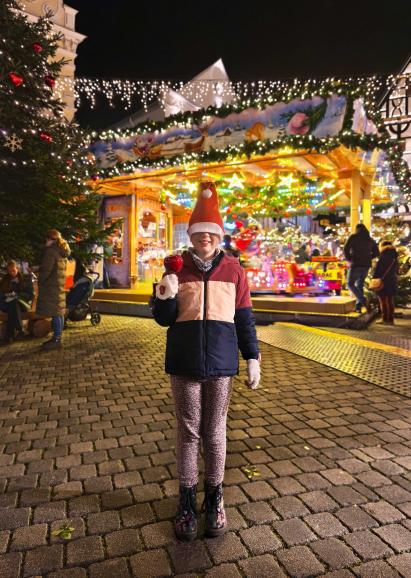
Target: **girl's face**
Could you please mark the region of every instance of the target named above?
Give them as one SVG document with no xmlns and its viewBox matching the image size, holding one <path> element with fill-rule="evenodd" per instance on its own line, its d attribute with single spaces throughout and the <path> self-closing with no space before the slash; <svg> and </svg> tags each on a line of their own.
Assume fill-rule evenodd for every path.
<svg viewBox="0 0 411 578">
<path fill-rule="evenodd" d="M 197 255 L 204 260 L 213 256 L 217 248 L 220 243 L 220 237 L 215 234 L 205 232 L 201 232 L 192 234 L 190 238 L 192 244 Z"/>
</svg>

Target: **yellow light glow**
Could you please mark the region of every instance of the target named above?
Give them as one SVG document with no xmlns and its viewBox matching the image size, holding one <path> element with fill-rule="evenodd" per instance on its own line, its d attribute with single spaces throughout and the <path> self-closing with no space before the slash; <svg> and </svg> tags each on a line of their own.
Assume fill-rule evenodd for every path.
<svg viewBox="0 0 411 578">
<path fill-rule="evenodd" d="M 292 148 L 290 147 L 285 146 L 285 147 L 280 148 L 278 152 L 280 155 L 289 154 L 293 153 L 294 152 Z"/>
<path fill-rule="evenodd" d="M 285 186 L 283 187 L 291 188 L 292 184 L 298 182 L 298 179 L 295 179 L 292 174 L 291 172 L 289 175 L 285 176 L 280 176 L 279 179 L 279 186 Z"/>
<path fill-rule="evenodd" d="M 197 184 L 195 183 L 191 183 L 188 181 L 186 181 L 185 186 L 186 189 L 188 189 L 189 193 L 192 194 L 197 190 Z"/>
<path fill-rule="evenodd" d="M 237 174 L 235 172 L 234 175 L 229 179 L 227 179 L 228 185 L 230 189 L 238 188 L 243 189 L 244 187 L 244 180 L 239 178 Z"/>
<path fill-rule="evenodd" d="M 341 189 L 329 197 L 329 200 L 333 200 L 340 196 L 341 194 L 346 193 L 345 189 Z"/>
<path fill-rule="evenodd" d="M 324 181 L 321 186 L 321 189 L 327 189 L 334 188 L 335 186 L 335 180 L 327 180 L 329 181 Z"/>
</svg>

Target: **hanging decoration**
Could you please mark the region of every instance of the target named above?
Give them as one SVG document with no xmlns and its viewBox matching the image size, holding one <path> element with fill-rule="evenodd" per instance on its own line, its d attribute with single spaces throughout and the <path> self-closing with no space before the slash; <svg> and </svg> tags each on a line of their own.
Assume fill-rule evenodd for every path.
<svg viewBox="0 0 411 578">
<path fill-rule="evenodd" d="M 14 85 L 14 86 L 18 87 L 22 85 L 24 81 L 24 78 L 18 74 L 14 72 L 9 72 L 11 73 L 8 73 L 9 78 Z"/>
<path fill-rule="evenodd" d="M 50 75 L 46 75 L 45 77 L 44 75 L 44 80 L 47 85 L 51 88 L 52 88 L 55 86 L 56 82 L 55 78 L 54 78 Z"/>
<path fill-rule="evenodd" d="M 227 162 L 233 163 L 287 148 L 290 153 L 303 150 L 307 153 L 326 154 L 342 145 L 347 148 L 368 151 L 379 149 L 384 152 L 398 188 L 406 198 L 411 198 L 411 173 L 403 158 L 400 146 L 391 139 L 378 111 L 375 99 L 375 79 L 363 79 L 363 84 L 350 80 L 328 79 L 324 82 L 306 81 L 297 81 L 292 85 L 284 83 L 271 93 L 266 93 L 258 100 L 238 100 L 230 105 L 174 115 L 160 122 L 142 124 L 133 129 L 93 133 L 90 149 L 95 156 L 102 179 L 133 173 L 146 168 L 161 169 L 171 167 L 191 168 L 199 164 Z M 241 179 L 235 173 L 232 177 L 241 192 Z M 332 179 L 323 187 L 332 189 Z M 284 179 L 294 179 L 292 175 L 285 175 Z"/>
<path fill-rule="evenodd" d="M 41 44 L 36 42 L 37 43 L 33 43 L 32 46 L 33 50 L 38 54 L 42 52 L 43 50 L 43 48 Z"/>
<path fill-rule="evenodd" d="M 230 188 L 231 179 L 219 179 L 217 186 L 222 204 L 229 207 L 229 212 L 226 211 L 228 222 L 236 223 L 235 214 L 243 212 L 251 213 L 255 216 L 266 217 L 280 217 L 288 213 L 311 214 L 317 205 L 328 198 L 328 193 L 332 193 L 332 189 L 324 190 L 325 179 L 298 177 L 290 173 L 286 175 L 278 174 L 271 175 L 269 184 L 264 186 L 243 186 L 242 190 Z"/>
<path fill-rule="evenodd" d="M 305 99 L 309 94 L 320 94 L 320 91 L 331 84 L 339 84 L 352 87 L 353 93 L 359 85 L 367 84 L 369 98 L 383 89 L 389 89 L 398 82 L 399 77 L 410 84 L 410 80 L 403 74 L 397 75 L 345 78 L 328 78 L 323 81 L 312 79 L 272 80 L 257 80 L 241 81 L 196 79 L 189 81 L 117 79 L 101 79 L 80 77 L 74 78 L 63 77 L 58 80 L 58 91 L 62 94 L 68 90 L 74 94 L 79 105 L 86 104 L 94 109 L 98 97 L 105 98 L 110 107 L 114 107 L 117 103 L 127 109 L 140 103 L 146 111 L 150 103 L 156 101 L 164 110 L 166 106 L 166 97 L 170 90 L 180 93 L 187 100 L 195 101 L 211 93 L 215 99 L 220 101 L 227 97 L 236 96 L 234 107 L 248 101 L 259 100 L 261 101 L 274 94 L 277 101 L 282 94 L 287 100 L 302 94 Z M 307 131 L 304 119 L 296 117 L 292 123 L 301 135 Z M 228 108 L 224 104 L 220 109 L 224 110 Z"/>
<path fill-rule="evenodd" d="M 6 138 L 6 142 L 5 140 L 4 146 L 10 149 L 13 154 L 17 149 L 22 150 L 22 145 L 23 139 L 18 137 L 14 132 L 13 134 L 7 137 Z"/>
<path fill-rule="evenodd" d="M 53 141 L 53 137 L 47 133 L 41 132 L 40 135 L 40 139 L 44 141 L 45 142 L 51 143 Z"/>
</svg>

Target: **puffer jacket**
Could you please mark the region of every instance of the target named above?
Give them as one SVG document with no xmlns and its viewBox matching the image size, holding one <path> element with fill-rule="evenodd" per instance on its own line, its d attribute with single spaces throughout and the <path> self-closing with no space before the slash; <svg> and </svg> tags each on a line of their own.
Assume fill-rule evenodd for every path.
<svg viewBox="0 0 411 578">
<path fill-rule="evenodd" d="M 258 359 L 259 351 L 249 289 L 244 270 L 240 265 L 238 259 L 222 254 L 215 261 L 211 270 L 205 273 L 198 269 L 188 251 L 183 256 L 183 268 L 177 275 L 179 283 L 179 290 L 176 297 L 164 300 L 154 299 L 153 316 L 160 325 L 168 326 L 165 368 L 166 373 L 204 378 L 218 376 L 230 376 L 238 373 L 238 352 L 239 348 L 244 359 Z"/>
<path fill-rule="evenodd" d="M 36 308 L 36 313 L 41 316 L 51 317 L 63 314 L 66 306 L 65 285 L 66 278 L 67 258 L 70 254 L 70 250 L 67 244 L 60 246 L 54 241 L 50 246 L 46 247 L 43 255 L 40 267 L 38 280 L 39 290 Z"/>
<path fill-rule="evenodd" d="M 371 268 L 372 260 L 373 259 L 379 256 L 379 252 L 377 244 L 370 236 L 365 236 L 354 232 L 348 239 L 344 247 L 344 254 L 346 259 L 351 262 L 350 265 L 353 268 L 358 267 Z"/>
<path fill-rule="evenodd" d="M 391 244 L 381 248 L 381 253 L 373 274 L 373 278 L 383 278 L 383 289 L 377 292 L 377 296 L 394 296 L 397 292 L 398 253 Z"/>
</svg>

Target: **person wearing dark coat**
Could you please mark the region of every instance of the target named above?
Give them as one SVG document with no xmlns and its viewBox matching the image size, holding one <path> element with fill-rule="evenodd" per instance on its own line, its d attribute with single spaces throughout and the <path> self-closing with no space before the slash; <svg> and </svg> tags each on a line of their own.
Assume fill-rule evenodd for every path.
<svg viewBox="0 0 411 578">
<path fill-rule="evenodd" d="M 379 252 L 377 244 L 371 237 L 367 228 L 364 224 L 360 223 L 356 227 L 356 232 L 349 237 L 344 247 L 344 253 L 346 260 L 350 262 L 348 274 L 348 287 L 356 298 L 356 310 L 360 313 L 363 306 L 370 310 L 364 293 L 364 284 L 371 266 L 373 259 L 379 256 Z"/>
<path fill-rule="evenodd" d="M 307 245 L 306 244 L 302 244 L 299 249 L 295 252 L 295 262 L 298 264 L 303 264 L 310 260 L 310 256 L 307 249 Z"/>
<path fill-rule="evenodd" d="M 398 254 L 396 250 L 393 246 L 390 241 L 382 241 L 379 246 L 380 254 L 377 264 L 373 273 L 373 278 L 383 279 L 383 288 L 377 293 L 382 315 L 382 319 L 380 323 L 388 325 L 394 325 L 394 313 L 395 305 L 394 298 L 397 291 Z"/>
<path fill-rule="evenodd" d="M 42 345 L 42 350 L 48 350 L 61 349 L 62 345 L 61 337 L 64 326 L 64 314 L 66 305 L 65 284 L 66 278 L 67 258 L 70 254 L 70 249 L 67 243 L 56 229 L 51 229 L 46 236 L 46 244 L 39 271 L 39 292 L 37 301 L 36 312 L 39 316 L 46 317 L 52 317 L 52 323 L 53 337 Z"/>
<path fill-rule="evenodd" d="M 223 247 L 226 254 L 233 257 L 239 258 L 240 254 L 240 251 L 234 248 L 231 243 L 231 236 L 227 234 L 223 236 Z"/>
<path fill-rule="evenodd" d="M 7 273 L 0 279 L 0 311 L 6 312 L 8 316 L 4 341 L 5 345 L 11 343 L 17 334 L 17 337 L 24 337 L 24 333 L 22 319 L 22 312 L 30 309 L 30 303 L 33 298 L 33 287 L 31 283 L 26 282 L 15 261 L 8 261 L 7 268 Z"/>
</svg>

